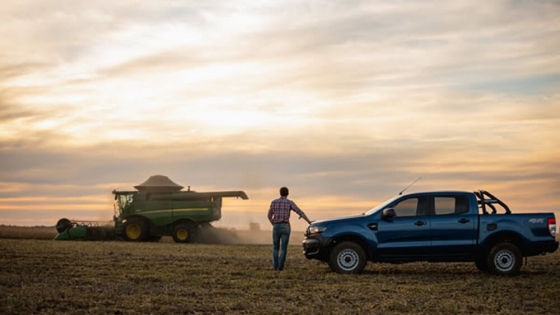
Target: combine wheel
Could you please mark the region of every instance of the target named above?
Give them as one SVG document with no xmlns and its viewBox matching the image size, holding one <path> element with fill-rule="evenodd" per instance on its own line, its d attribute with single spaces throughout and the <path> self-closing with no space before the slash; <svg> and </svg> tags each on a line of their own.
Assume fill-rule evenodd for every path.
<svg viewBox="0 0 560 315">
<path fill-rule="evenodd" d="M 123 226 L 123 236 L 126 241 L 138 242 L 147 240 L 148 236 L 148 228 L 146 223 L 142 219 L 136 218 L 130 218 Z"/>
<path fill-rule="evenodd" d="M 487 262 L 488 270 L 492 273 L 499 275 L 513 276 L 518 274 L 522 266 L 522 255 L 518 247 L 511 243 L 504 242 L 497 244 L 491 249 L 487 258 Z"/>
<path fill-rule="evenodd" d="M 58 233 L 62 233 L 72 226 L 72 225 L 71 221 L 65 218 L 63 218 L 59 220 L 56 225 L 56 229 Z"/>
<path fill-rule="evenodd" d="M 329 264 L 330 268 L 334 271 L 338 273 L 352 273 L 357 274 L 362 272 L 365 267 L 367 263 L 366 256 L 364 251 L 361 246 L 353 242 L 341 242 L 334 247 L 330 255 Z"/>
<path fill-rule="evenodd" d="M 175 226 L 173 232 L 173 240 L 177 243 L 189 243 L 192 241 L 193 237 L 193 230 L 192 225 L 185 223 L 180 223 L 176 225 Z"/>
</svg>

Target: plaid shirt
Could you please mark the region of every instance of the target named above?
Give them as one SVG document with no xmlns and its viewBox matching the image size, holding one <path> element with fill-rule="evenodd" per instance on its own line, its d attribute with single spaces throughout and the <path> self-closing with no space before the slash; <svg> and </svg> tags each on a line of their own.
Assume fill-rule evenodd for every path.
<svg viewBox="0 0 560 315">
<path fill-rule="evenodd" d="M 268 218 L 273 224 L 280 223 L 289 223 L 290 213 L 291 209 L 295 212 L 300 216 L 306 216 L 303 212 L 294 202 L 283 196 L 279 198 L 272 201 L 268 213 Z"/>
</svg>

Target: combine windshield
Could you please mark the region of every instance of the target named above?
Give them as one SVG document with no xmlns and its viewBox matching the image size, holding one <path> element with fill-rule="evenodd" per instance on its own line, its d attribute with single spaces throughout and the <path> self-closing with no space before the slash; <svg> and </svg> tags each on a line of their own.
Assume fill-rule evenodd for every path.
<svg viewBox="0 0 560 315">
<path fill-rule="evenodd" d="M 121 213 L 129 204 L 131 204 L 133 200 L 133 194 L 119 194 L 118 196 L 117 194 L 116 202 L 118 207 Z"/>
</svg>

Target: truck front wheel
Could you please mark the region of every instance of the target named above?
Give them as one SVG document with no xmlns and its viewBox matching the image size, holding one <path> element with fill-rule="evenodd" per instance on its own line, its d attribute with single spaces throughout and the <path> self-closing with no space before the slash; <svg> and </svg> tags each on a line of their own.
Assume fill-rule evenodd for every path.
<svg viewBox="0 0 560 315">
<path fill-rule="evenodd" d="M 191 225 L 189 224 L 184 223 L 180 223 L 175 226 L 173 232 L 173 240 L 177 243 L 189 243 L 192 241 L 193 235 L 193 229 Z"/>
<path fill-rule="evenodd" d="M 356 243 L 347 241 L 348 242 L 342 242 L 336 245 L 331 252 L 329 259 L 329 265 L 332 270 L 338 273 L 351 273 L 356 274 L 361 273 L 367 264 L 366 257 L 365 253 L 362 247 Z"/>
<path fill-rule="evenodd" d="M 516 245 L 510 243 L 505 242 L 496 244 L 490 251 L 487 258 L 487 263 L 489 271 L 497 275 L 503 275 L 510 276 L 517 275 L 520 271 L 522 264 L 522 256 L 520 251 Z"/>
</svg>

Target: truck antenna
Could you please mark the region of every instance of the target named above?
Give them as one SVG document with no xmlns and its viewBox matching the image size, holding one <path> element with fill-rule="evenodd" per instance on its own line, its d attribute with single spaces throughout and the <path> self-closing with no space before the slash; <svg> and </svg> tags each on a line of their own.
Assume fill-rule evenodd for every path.
<svg viewBox="0 0 560 315">
<path fill-rule="evenodd" d="M 401 195 L 402 195 L 402 193 L 412 186 L 414 184 L 423 177 L 421 177 L 421 176 L 419 177 L 405 188 L 398 194 Z"/>
</svg>

